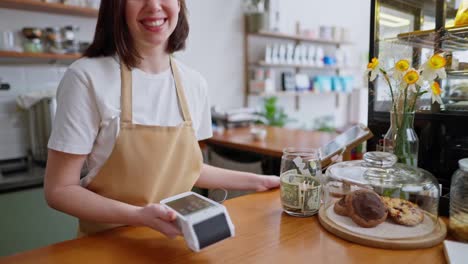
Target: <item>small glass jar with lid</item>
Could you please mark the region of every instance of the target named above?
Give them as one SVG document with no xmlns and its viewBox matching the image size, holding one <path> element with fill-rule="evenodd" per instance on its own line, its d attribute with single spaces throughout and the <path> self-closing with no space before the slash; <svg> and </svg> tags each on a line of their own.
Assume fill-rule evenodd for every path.
<svg viewBox="0 0 468 264">
<path fill-rule="evenodd" d="M 65 51 L 63 47 L 63 40 L 60 32 L 60 28 L 58 27 L 49 27 L 45 29 L 47 51 L 51 53 L 63 54 Z"/>
<path fill-rule="evenodd" d="M 327 169 L 322 183 L 324 204 L 320 211 L 328 216 L 332 215 L 336 220 L 342 215 L 335 217 L 335 205 L 343 198 L 343 206 L 355 206 L 354 201 L 365 203 L 372 201 L 354 199 L 352 204 L 347 196 L 358 197 L 352 193 L 372 192 L 375 199 L 382 201 L 383 207 L 388 213 L 384 213 L 383 221 L 378 224 L 386 223 L 378 230 L 374 229 L 378 226 L 373 224 L 372 228 L 364 228 L 368 235 L 391 239 L 400 239 L 427 235 L 440 226 L 440 222 L 438 218 L 438 209 L 440 190 L 438 182 L 432 174 L 425 170 L 403 164 L 397 163 L 397 158 L 394 154 L 385 152 L 368 152 L 364 154 L 363 160 L 347 161 L 334 164 Z M 364 225 L 358 225 L 354 218 L 348 215 L 356 224 L 356 228 L 369 227 Z M 366 207 L 370 210 L 377 209 Z M 353 209 L 361 206 L 357 205 Z M 366 219 L 370 221 L 375 219 Z M 446 230 L 444 225 L 443 230 Z"/>
<path fill-rule="evenodd" d="M 24 52 L 37 53 L 45 52 L 43 47 L 42 42 L 39 38 L 33 38 L 31 39 L 24 39 L 23 44 L 23 48 Z"/>
<path fill-rule="evenodd" d="M 456 239 L 464 242 L 468 242 L 468 157 L 459 161 L 459 168 L 454 174 L 451 179 L 450 198 L 450 219 L 449 226 L 450 232 Z"/>
<path fill-rule="evenodd" d="M 319 210 L 321 202 L 321 168 L 320 151 L 315 149 L 303 148 L 285 148 L 283 152 L 281 163 L 280 182 L 281 203 L 285 212 L 290 215 L 294 216 L 305 217 L 315 215 Z"/>
</svg>

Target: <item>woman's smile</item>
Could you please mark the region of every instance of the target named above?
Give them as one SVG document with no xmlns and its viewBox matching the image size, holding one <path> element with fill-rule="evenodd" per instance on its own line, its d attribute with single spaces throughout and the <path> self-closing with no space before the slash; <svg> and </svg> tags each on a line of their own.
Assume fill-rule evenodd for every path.
<svg viewBox="0 0 468 264">
<path fill-rule="evenodd" d="M 156 33 L 162 31 L 167 23 L 167 19 L 166 17 L 162 17 L 160 18 L 146 18 L 139 21 L 143 28 L 147 30 L 148 31 Z"/>
</svg>

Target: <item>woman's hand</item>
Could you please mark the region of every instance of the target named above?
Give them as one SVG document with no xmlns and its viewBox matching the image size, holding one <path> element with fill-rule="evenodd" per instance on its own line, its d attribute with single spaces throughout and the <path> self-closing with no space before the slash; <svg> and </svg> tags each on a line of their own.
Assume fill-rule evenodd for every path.
<svg viewBox="0 0 468 264">
<path fill-rule="evenodd" d="M 181 234 L 181 232 L 175 222 L 176 218 L 175 212 L 159 204 L 150 204 L 145 206 L 138 210 L 139 222 L 143 225 L 151 228 L 160 232 L 168 237 L 172 239 Z"/>
<path fill-rule="evenodd" d="M 277 176 L 272 176 L 258 175 L 259 179 L 259 183 L 257 186 L 256 190 L 257 192 L 266 191 L 274 188 L 278 188 L 280 184 L 280 178 Z"/>
</svg>

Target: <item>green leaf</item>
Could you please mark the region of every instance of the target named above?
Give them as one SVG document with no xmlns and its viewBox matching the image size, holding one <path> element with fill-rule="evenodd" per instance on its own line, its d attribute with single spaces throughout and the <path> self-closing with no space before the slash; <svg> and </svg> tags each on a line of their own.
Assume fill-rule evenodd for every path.
<svg viewBox="0 0 468 264">
<path fill-rule="evenodd" d="M 283 109 L 277 106 L 277 102 L 278 98 L 273 96 L 274 97 L 269 97 L 264 99 L 264 107 L 263 111 L 260 115 L 264 116 L 268 123 L 266 124 L 273 126 L 279 126 L 281 127 L 291 120 L 288 116 Z"/>
<path fill-rule="evenodd" d="M 428 93 L 427 89 L 426 91 L 422 91 L 417 93 L 416 96 L 418 97 L 424 95 L 426 93 Z"/>
</svg>

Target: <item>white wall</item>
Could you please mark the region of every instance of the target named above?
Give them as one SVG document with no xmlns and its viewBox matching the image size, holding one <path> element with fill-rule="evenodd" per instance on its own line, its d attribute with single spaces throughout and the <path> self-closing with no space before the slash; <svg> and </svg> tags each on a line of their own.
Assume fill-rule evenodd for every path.
<svg viewBox="0 0 468 264">
<path fill-rule="evenodd" d="M 243 55 L 243 15 L 241 7 L 241 0 L 186 0 L 189 12 L 190 32 L 186 50 L 179 55 L 182 60 L 202 73 L 209 85 L 210 100 L 212 104 L 219 105 L 226 108 L 241 107 L 243 103 L 244 82 Z"/>
</svg>

